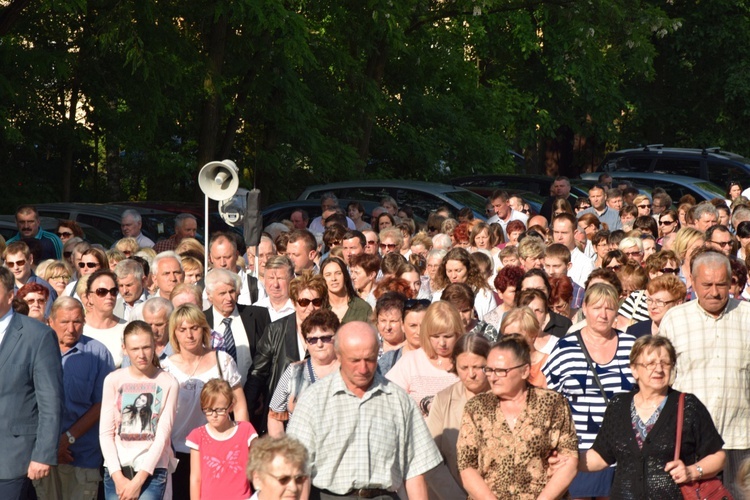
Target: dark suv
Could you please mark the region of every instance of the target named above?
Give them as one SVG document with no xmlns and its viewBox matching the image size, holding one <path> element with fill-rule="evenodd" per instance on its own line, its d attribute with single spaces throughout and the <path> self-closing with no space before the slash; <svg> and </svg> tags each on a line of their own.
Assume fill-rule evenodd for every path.
<svg viewBox="0 0 750 500">
<path fill-rule="evenodd" d="M 609 153 L 599 167 L 597 171 L 638 172 L 650 172 L 684 176 L 708 180 L 722 187 L 727 187 L 730 181 L 737 181 L 745 188 L 750 187 L 750 160 L 736 154 L 723 151 L 718 148 L 695 149 L 679 148 L 667 148 L 660 145 L 650 145 L 639 149 L 627 149 Z"/>
</svg>

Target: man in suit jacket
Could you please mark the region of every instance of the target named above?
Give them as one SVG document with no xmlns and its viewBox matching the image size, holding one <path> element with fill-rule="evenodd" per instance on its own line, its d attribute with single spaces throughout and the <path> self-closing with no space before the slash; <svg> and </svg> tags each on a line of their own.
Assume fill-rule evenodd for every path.
<svg viewBox="0 0 750 500">
<path fill-rule="evenodd" d="M 62 376 L 60 352 L 54 331 L 37 321 L 12 311 L 14 277 L 8 269 L 0 267 L 0 381 L 0 470 L 0 499 L 15 499 L 22 498 L 29 486 L 28 479 L 37 480 L 48 475 L 51 466 L 56 465 L 62 404 Z"/>
<path fill-rule="evenodd" d="M 238 293 L 241 287 L 241 281 L 238 275 L 224 269 L 217 268 L 210 271 L 206 277 L 206 291 L 208 299 L 212 306 L 204 312 L 209 326 L 213 329 L 212 340 L 214 348 L 224 350 L 234 356 L 244 386 L 256 352 L 258 342 L 266 327 L 271 322 L 267 309 L 255 306 L 238 305 L 237 301 Z M 226 337 L 227 326 L 224 320 L 228 320 L 232 337 L 231 341 L 235 347 L 234 353 L 228 346 Z"/>
</svg>

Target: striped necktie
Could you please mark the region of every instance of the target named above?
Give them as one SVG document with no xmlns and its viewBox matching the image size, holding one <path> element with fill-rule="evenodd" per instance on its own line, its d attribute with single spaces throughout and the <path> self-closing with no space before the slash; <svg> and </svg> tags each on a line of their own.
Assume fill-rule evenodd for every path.
<svg viewBox="0 0 750 500">
<path fill-rule="evenodd" d="M 223 350 L 228 354 L 234 359 L 235 363 L 237 362 L 237 352 L 235 343 L 232 332 L 231 325 L 231 318 L 225 318 L 221 321 L 225 328 L 223 335 Z"/>
</svg>

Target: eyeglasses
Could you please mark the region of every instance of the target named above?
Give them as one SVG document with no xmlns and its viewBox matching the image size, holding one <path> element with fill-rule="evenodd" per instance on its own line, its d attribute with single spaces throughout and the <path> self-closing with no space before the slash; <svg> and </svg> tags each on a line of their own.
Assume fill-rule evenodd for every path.
<svg viewBox="0 0 750 500">
<path fill-rule="evenodd" d="M 306 338 L 306 342 L 311 345 L 317 345 L 319 340 L 320 341 L 324 344 L 328 344 L 332 343 L 334 339 L 334 335 L 324 335 L 326 336 L 314 337 L 308 337 Z"/>
<path fill-rule="evenodd" d="M 366 244 L 369 245 L 377 245 L 378 242 L 373 240 L 367 240 Z"/>
<path fill-rule="evenodd" d="M 228 408 L 203 408 L 202 410 L 205 415 L 208 416 L 216 415 L 221 416 L 225 415 L 227 412 Z"/>
<path fill-rule="evenodd" d="M 665 267 L 660 270 L 661 273 L 666 274 L 673 274 L 677 275 L 679 272 L 679 268 L 667 268 Z"/>
<path fill-rule="evenodd" d="M 610 266 L 606 268 L 610 270 L 612 271 L 617 272 L 619 272 L 621 270 L 622 266 L 623 265 L 617 265 L 613 266 Z"/>
<path fill-rule="evenodd" d="M 305 298 L 297 299 L 297 303 L 302 307 L 308 307 L 311 303 L 316 307 L 321 307 L 323 302 L 322 298 L 309 299 Z"/>
<path fill-rule="evenodd" d="M 526 366 L 526 363 L 520 365 L 505 369 L 506 368 L 495 368 L 484 366 L 486 367 L 481 368 L 485 375 L 490 376 L 488 375 L 493 375 L 499 378 L 503 378 L 507 377 L 509 372 L 516 369 Z"/>
<path fill-rule="evenodd" d="M 297 485 L 303 485 L 307 479 L 308 475 L 301 474 L 293 476 L 289 475 L 280 476 L 276 476 L 267 472 L 263 472 L 273 478 L 283 486 L 285 486 L 293 480 Z"/>
<path fill-rule="evenodd" d="M 64 280 L 62 281 L 70 280 L 70 276 L 68 275 L 55 275 L 57 276 L 52 276 L 48 278 L 48 281 L 57 280 Z"/>
<path fill-rule="evenodd" d="M 404 311 L 408 311 L 415 308 L 419 306 L 428 307 L 431 305 L 431 301 L 424 299 L 407 299 L 404 303 Z"/>
<path fill-rule="evenodd" d="M 99 263 L 93 262 L 79 262 L 78 265 L 79 268 L 83 269 L 87 267 L 91 269 L 95 268 L 99 266 Z"/>
<path fill-rule="evenodd" d="M 7 267 L 9 268 L 16 267 L 22 267 L 26 264 L 27 260 L 20 260 L 15 262 L 11 261 L 7 261 L 5 262 Z"/>
<path fill-rule="evenodd" d="M 642 254 L 642 252 L 640 251 L 631 251 L 629 252 L 624 252 L 625 255 L 629 257 L 632 257 L 637 256 Z"/>
<path fill-rule="evenodd" d="M 660 220 L 659 223 L 659 225 L 671 225 L 675 223 L 677 221 L 671 220 Z"/>
<path fill-rule="evenodd" d="M 390 250 L 395 250 L 397 246 L 396 244 L 392 244 L 380 243 L 380 249 L 383 250 L 387 249 Z"/>
<path fill-rule="evenodd" d="M 114 287 L 109 289 L 105 288 L 98 288 L 94 291 L 95 295 L 101 298 L 106 297 L 108 293 L 109 294 L 114 297 L 116 297 L 118 293 L 118 287 Z"/>
<path fill-rule="evenodd" d="M 653 305 L 659 308 L 661 308 L 673 303 L 677 301 L 675 300 L 663 301 L 664 300 L 653 299 L 648 297 L 644 300 L 648 307 L 649 306 Z"/>
<path fill-rule="evenodd" d="M 732 241 L 721 242 L 710 240 L 709 239 L 709 243 L 720 246 L 720 248 L 724 248 L 729 246 L 732 245 Z"/>
<path fill-rule="evenodd" d="M 666 370 L 673 368 L 675 364 L 670 361 L 653 361 L 645 364 L 643 363 L 634 363 L 638 366 L 644 367 L 649 371 L 654 371 L 658 366 Z"/>
<path fill-rule="evenodd" d="M 70 232 L 57 232 L 57 235 L 61 238 L 72 237 L 74 233 Z"/>
<path fill-rule="evenodd" d="M 651 204 L 648 204 L 644 205 L 638 205 L 638 208 L 651 208 L 652 206 Z"/>
<path fill-rule="evenodd" d="M 25 297 L 24 301 L 28 304 L 31 305 L 35 304 L 39 304 L 41 305 L 46 304 L 47 300 L 47 299 L 42 298 L 38 299 L 26 299 Z"/>
</svg>

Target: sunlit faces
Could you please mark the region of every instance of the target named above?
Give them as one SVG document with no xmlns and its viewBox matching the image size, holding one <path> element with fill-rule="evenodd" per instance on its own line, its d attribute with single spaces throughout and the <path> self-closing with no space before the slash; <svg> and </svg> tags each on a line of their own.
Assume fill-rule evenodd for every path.
<svg viewBox="0 0 750 500">
<path fill-rule="evenodd" d="M 190 284 L 196 284 L 203 278 L 200 268 L 196 268 L 186 271 L 185 274 L 184 282 Z"/>
<path fill-rule="evenodd" d="M 265 471 L 257 471 L 253 473 L 253 484 L 255 491 L 264 491 L 263 498 L 270 500 L 296 500 L 300 498 L 304 484 L 303 471 L 299 464 L 295 464 L 289 461 L 283 456 L 279 454 L 275 456 L 271 462 L 265 466 Z M 293 478 L 287 482 L 283 483 L 276 478 Z M 300 478 L 299 485 L 294 478 Z"/>
<path fill-rule="evenodd" d="M 72 347 L 77 343 L 83 333 L 84 319 L 83 313 L 77 306 L 70 309 L 59 308 L 54 316 L 49 318 L 49 325 L 55 331 L 59 343 L 67 347 Z"/>
<path fill-rule="evenodd" d="M 121 231 L 124 237 L 129 237 L 136 238 L 140 234 L 142 225 L 142 221 L 137 221 L 131 216 L 127 216 L 122 218 L 121 223 Z"/>
<path fill-rule="evenodd" d="M 457 356 L 455 366 L 457 374 L 461 382 L 464 384 L 465 388 L 473 394 L 477 394 L 488 390 L 489 386 L 486 375 L 484 374 L 483 369 L 487 362 L 486 358 L 470 352 L 465 352 Z"/>
<path fill-rule="evenodd" d="M 730 199 L 733 200 L 737 198 L 741 195 L 742 191 L 741 186 L 737 184 L 732 184 L 730 187 L 729 191 Z"/>
<path fill-rule="evenodd" d="M 192 352 L 200 350 L 203 340 L 203 329 L 200 325 L 187 321 L 183 321 L 182 323 L 176 326 L 174 334 L 179 346 L 181 350 L 186 350 Z"/>
<path fill-rule="evenodd" d="M 510 266 L 514 266 L 518 267 L 523 265 L 522 264 L 519 258 L 515 255 L 509 255 L 502 258 L 501 262 L 504 268 L 505 267 Z"/>
<path fill-rule="evenodd" d="M 430 280 L 434 280 L 437 273 L 440 267 L 441 263 L 441 258 L 438 256 L 434 256 L 427 259 L 426 268 L 426 273 L 430 279 Z"/>
<path fill-rule="evenodd" d="M 318 300 L 319 305 L 316 306 L 314 300 L 317 299 L 322 299 L 319 295 L 317 291 L 310 289 L 303 289 L 298 294 L 297 300 L 295 303 L 295 310 L 297 318 L 300 323 L 310 315 L 313 311 L 318 310 L 322 307 L 322 300 Z M 302 300 L 307 305 L 301 305 Z"/>
<path fill-rule="evenodd" d="M 119 292 L 125 302 L 132 305 L 135 301 L 139 299 L 143 292 L 143 280 L 136 279 L 135 275 L 132 274 L 118 279 L 118 284 Z"/>
<path fill-rule="evenodd" d="M 413 297 L 417 297 L 421 288 L 421 278 L 419 274 L 415 271 L 411 271 L 400 274 L 400 278 L 405 280 L 408 284 L 413 294 Z"/>
<path fill-rule="evenodd" d="M 516 393 L 525 385 L 530 373 L 530 368 L 528 364 L 524 364 L 518 359 L 514 355 L 512 351 L 504 349 L 492 349 L 489 354 L 487 361 L 487 368 L 508 370 L 506 376 L 499 376 L 492 374 L 487 375 L 491 390 L 496 396 L 501 397 L 507 396 Z"/>
<path fill-rule="evenodd" d="M 465 283 L 468 278 L 468 270 L 464 264 L 458 260 L 448 260 L 445 265 L 445 271 L 446 275 L 451 283 Z"/>
<path fill-rule="evenodd" d="M 506 324 L 504 329 L 502 335 L 519 334 L 526 338 L 530 345 L 533 345 L 539 333 L 535 331 L 528 331 L 522 327 L 521 321 L 513 321 Z"/>
<path fill-rule="evenodd" d="M 412 254 L 419 255 L 426 258 L 428 251 L 424 245 L 422 244 L 418 243 L 416 244 L 412 244 L 410 247 Z"/>
<path fill-rule="evenodd" d="M 710 227 L 717 224 L 718 220 L 716 214 L 705 212 L 695 221 L 695 228 L 699 230 L 704 232 Z"/>
<path fill-rule="evenodd" d="M 558 277 L 567 276 L 567 273 L 571 265 L 570 263 L 566 264 L 562 259 L 554 257 L 546 256 L 544 258 L 544 269 L 549 277 Z"/>
<path fill-rule="evenodd" d="M 156 343 L 164 345 L 168 342 L 169 338 L 168 327 L 169 320 L 166 308 L 165 309 L 158 311 L 154 314 L 144 308 L 143 315 L 144 320 L 151 328 L 155 338 Z"/>
<path fill-rule="evenodd" d="M 523 234 L 523 231 L 519 231 L 518 230 L 514 231 L 511 231 L 508 235 L 508 240 L 507 245 L 515 246 L 518 244 L 518 240 L 521 234 Z"/>
<path fill-rule="evenodd" d="M 155 283 L 159 290 L 159 295 L 163 297 L 168 297 L 177 284 L 181 283 L 184 279 L 184 274 L 182 270 L 180 262 L 174 258 L 169 257 L 159 260 L 155 274 Z"/>
<path fill-rule="evenodd" d="M 101 268 L 101 264 L 94 254 L 87 254 L 86 255 L 82 255 L 78 263 L 78 271 L 79 275 L 88 275 L 92 274 Z"/>
<path fill-rule="evenodd" d="M 354 237 L 349 239 L 343 240 L 342 247 L 344 258 L 347 264 L 350 264 L 352 257 L 362 254 L 364 251 L 364 247 L 358 237 Z"/>
<path fill-rule="evenodd" d="M 328 289 L 329 293 L 333 295 L 341 295 L 346 294 L 346 290 L 344 278 L 344 275 L 340 267 L 336 263 L 332 263 L 325 266 L 322 273 Z"/>
<path fill-rule="evenodd" d="M 559 243 L 565 245 L 567 248 L 572 250 L 575 246 L 574 233 L 574 229 L 573 225 L 569 220 L 563 219 L 556 219 L 553 223 L 553 239 L 554 243 Z"/>
<path fill-rule="evenodd" d="M 335 332 L 330 330 L 325 330 L 319 327 L 315 327 L 309 332 L 305 340 L 306 342 L 308 351 L 313 358 L 318 361 L 324 362 L 329 360 L 335 356 L 334 349 L 334 344 L 333 340 L 335 336 Z"/>
<path fill-rule="evenodd" d="M 643 251 L 643 260 L 647 259 L 650 256 L 656 253 L 656 244 L 655 240 L 648 238 L 642 239 Z"/>
<path fill-rule="evenodd" d="M 506 287 L 505 291 L 500 292 L 501 299 L 505 305 L 512 307 L 515 301 L 516 287 L 512 285 Z"/>
<path fill-rule="evenodd" d="M 208 294 L 208 298 L 211 303 L 220 313 L 226 317 L 232 314 L 237 303 L 237 291 L 234 284 L 220 283 L 216 283 Z"/>
<path fill-rule="evenodd" d="M 131 366 L 137 370 L 143 372 L 147 371 L 152 365 L 155 349 L 154 337 L 148 331 L 137 331 L 129 335 L 125 336 L 123 344 L 123 350 L 131 362 Z"/>
<path fill-rule="evenodd" d="M 294 226 L 295 229 L 306 229 L 307 225 L 305 219 L 304 221 L 303 215 L 300 211 L 296 211 L 291 214 L 290 220 Z"/>
<path fill-rule="evenodd" d="M 490 242 L 489 231 L 486 229 L 481 230 L 475 237 L 474 241 L 477 248 L 489 250 L 490 248 Z"/>
<path fill-rule="evenodd" d="M 210 247 L 209 259 L 213 267 L 224 269 L 234 272 L 237 264 L 237 252 L 234 246 L 227 241 L 219 240 Z"/>
<path fill-rule="evenodd" d="M 285 301 L 289 296 L 289 289 L 290 277 L 288 268 L 282 267 L 283 268 L 268 269 L 266 270 L 263 281 L 269 298 L 275 302 Z"/>
<path fill-rule="evenodd" d="M 33 262 L 33 258 L 31 255 L 25 256 L 23 252 L 17 252 L 19 253 L 5 255 L 5 265 L 12 273 L 17 283 L 25 283 L 31 274 L 31 267 Z"/>
<path fill-rule="evenodd" d="M 663 391 L 669 384 L 673 373 L 674 365 L 666 349 L 662 347 L 658 348 L 646 349 L 638 358 L 632 368 L 632 374 L 640 388 L 648 388 L 655 392 Z"/>
<path fill-rule="evenodd" d="M 32 211 L 18 213 L 16 216 L 16 222 L 18 230 L 24 238 L 28 238 L 35 237 L 39 231 L 40 227 L 40 222 L 36 214 Z"/>
<path fill-rule="evenodd" d="M 446 358 L 451 356 L 455 344 L 458 338 L 458 332 L 438 332 L 430 334 L 429 339 L 430 344 L 434 352 L 440 357 Z"/>
<path fill-rule="evenodd" d="M 307 247 L 305 240 L 301 239 L 287 245 L 287 255 L 292 261 L 294 265 L 294 270 L 295 274 L 301 274 L 304 270 L 314 267 L 314 259 L 316 251 L 314 249 L 310 250 Z"/>
<path fill-rule="evenodd" d="M 617 312 L 617 304 L 614 304 L 605 298 L 603 298 L 592 304 L 583 304 L 582 309 L 587 321 L 587 327 L 594 332 L 603 335 L 610 332 L 615 320 Z"/>
<path fill-rule="evenodd" d="M 467 304 L 456 305 L 465 331 L 468 332 L 472 326 L 474 321 L 474 309 L 471 305 Z"/>
<path fill-rule="evenodd" d="M 700 306 L 708 313 L 715 316 L 719 315 L 725 307 L 728 299 L 731 276 L 727 273 L 727 269 L 722 265 L 715 264 L 711 265 L 701 265 L 699 264 L 693 277 L 693 287 Z"/>
<path fill-rule="evenodd" d="M 539 290 L 546 295 L 548 294 L 548 290 L 544 280 L 541 276 L 533 275 L 529 275 L 522 280 L 521 285 L 521 290 L 535 289 Z"/>
<path fill-rule="evenodd" d="M 392 346 L 396 346 L 402 343 L 405 339 L 401 314 L 399 309 L 394 308 L 383 311 L 380 311 L 377 318 L 377 328 L 383 340 Z"/>
<path fill-rule="evenodd" d="M 599 211 L 604 210 L 606 197 L 603 189 L 594 188 L 589 191 L 589 198 L 592 207 Z"/>
<path fill-rule="evenodd" d="M 539 323 L 543 328 L 547 321 L 547 309 L 546 305 L 542 300 L 538 298 L 534 298 L 528 305 L 536 317 Z M 513 330 L 515 331 L 508 330 L 509 332 L 514 333 L 523 333 L 519 330 Z"/>
<path fill-rule="evenodd" d="M 661 290 L 652 294 L 648 294 L 646 300 L 649 316 L 657 325 L 659 325 L 666 312 L 673 307 L 681 303 L 685 299 L 683 298 L 673 297 L 667 290 Z"/>
<path fill-rule="evenodd" d="M 41 293 L 32 292 L 25 295 L 23 300 L 29 307 L 29 311 L 28 316 L 36 319 L 43 320 L 48 299 Z"/>
<path fill-rule="evenodd" d="M 371 273 L 369 276 L 361 266 L 355 266 L 350 269 L 350 273 L 353 285 L 356 291 L 360 291 L 364 289 L 373 282 L 376 276 L 376 273 Z"/>
<path fill-rule="evenodd" d="M 421 324 L 427 310 L 423 310 L 421 311 L 411 311 L 406 313 L 403 320 L 403 328 L 406 340 L 409 345 L 412 349 L 416 349 L 420 347 L 421 343 L 420 334 L 420 330 Z"/>
<path fill-rule="evenodd" d="M 102 296 L 98 293 L 97 293 L 100 289 L 117 291 L 117 285 L 111 277 L 107 276 L 100 276 L 89 285 L 89 292 L 87 295 L 88 302 L 93 305 L 94 309 L 102 312 L 109 313 L 113 311 L 116 301 L 116 293 L 107 293 Z"/>
<path fill-rule="evenodd" d="M 510 205 L 508 200 L 504 200 L 501 198 L 496 198 L 492 200 L 492 205 L 496 215 L 501 219 L 506 219 L 510 215 L 511 209 Z"/>
</svg>

